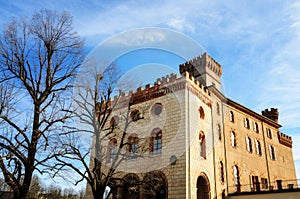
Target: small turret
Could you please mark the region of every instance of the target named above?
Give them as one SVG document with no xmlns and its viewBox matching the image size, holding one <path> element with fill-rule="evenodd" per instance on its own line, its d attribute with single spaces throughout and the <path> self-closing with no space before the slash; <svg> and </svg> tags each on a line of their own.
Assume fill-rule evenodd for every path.
<svg viewBox="0 0 300 199">
<path fill-rule="evenodd" d="M 262 115 L 276 122 L 277 124 L 278 122 L 279 113 L 277 108 L 271 108 L 270 110 L 266 109 L 263 111 L 262 110 Z"/>
</svg>

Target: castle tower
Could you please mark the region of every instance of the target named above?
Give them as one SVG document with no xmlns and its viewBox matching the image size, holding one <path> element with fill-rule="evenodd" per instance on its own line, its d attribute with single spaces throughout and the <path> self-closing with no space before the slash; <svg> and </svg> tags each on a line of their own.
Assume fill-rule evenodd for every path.
<svg viewBox="0 0 300 199">
<path fill-rule="evenodd" d="M 182 74 L 186 71 L 187 71 L 196 79 L 202 84 L 206 86 L 209 86 L 214 85 L 220 92 L 221 90 L 221 83 L 220 78 L 222 74 L 222 66 L 211 57 L 205 52 L 205 53 L 200 56 L 193 59 L 179 66 L 180 73 Z"/>
<path fill-rule="evenodd" d="M 276 122 L 277 124 L 278 122 L 279 113 L 277 108 L 271 108 L 271 110 L 265 109 L 266 110 L 262 111 L 262 115 Z"/>
</svg>

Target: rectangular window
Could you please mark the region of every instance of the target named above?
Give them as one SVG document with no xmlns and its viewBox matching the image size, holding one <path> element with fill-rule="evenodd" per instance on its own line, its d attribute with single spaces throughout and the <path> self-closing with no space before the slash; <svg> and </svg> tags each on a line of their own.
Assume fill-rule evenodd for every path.
<svg viewBox="0 0 300 199">
<path fill-rule="evenodd" d="M 261 178 L 262 188 L 263 189 L 268 189 L 268 180 L 265 178 Z"/>
</svg>

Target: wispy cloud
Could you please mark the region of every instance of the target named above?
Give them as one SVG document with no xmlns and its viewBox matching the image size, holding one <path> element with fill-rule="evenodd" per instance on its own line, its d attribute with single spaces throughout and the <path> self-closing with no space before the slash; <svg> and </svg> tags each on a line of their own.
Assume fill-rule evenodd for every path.
<svg viewBox="0 0 300 199">
<path fill-rule="evenodd" d="M 65 0 L 57 1 L 53 0 L 45 1 L 39 1 L 29 0 L 25 2 L 21 0 L 9 1 L 1 0 L 0 13 L 0 22 L 8 22 L 11 16 L 17 16 L 24 15 L 31 16 L 34 11 L 44 7 L 60 11 L 67 10 L 73 15 L 75 28 L 86 40 L 88 45 L 94 47 L 99 43 L 116 34 L 129 30 L 146 27 L 156 27 L 169 28 L 183 33 L 192 38 L 204 47 L 223 67 L 223 81 L 226 88 L 225 95 L 258 112 L 269 107 L 278 107 L 280 112 L 280 121 L 283 126 L 292 127 L 299 127 L 300 109 L 300 72 L 299 68 L 300 46 L 300 1 L 293 2 L 277 0 L 273 1 L 249 1 L 245 0 L 237 1 L 233 0 L 223 1 L 185 0 L 187 1 L 173 0 L 161 1 L 157 0 L 149 1 L 117 1 L 97 0 L 77 1 Z M 179 52 L 188 52 L 187 55 L 191 55 L 190 51 L 190 44 L 178 43 L 179 37 L 173 38 L 169 35 L 154 32 L 150 34 L 144 34 L 132 35 L 115 41 L 125 46 L 140 45 L 158 42 L 173 41 Z M 299 163 L 299 151 L 296 147 L 295 156 Z M 297 141 L 299 136 L 295 134 Z"/>
</svg>

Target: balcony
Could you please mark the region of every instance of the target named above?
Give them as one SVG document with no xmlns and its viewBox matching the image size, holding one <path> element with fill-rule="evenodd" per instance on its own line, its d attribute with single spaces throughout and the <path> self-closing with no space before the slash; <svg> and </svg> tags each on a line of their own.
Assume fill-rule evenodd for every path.
<svg viewBox="0 0 300 199">
<path fill-rule="evenodd" d="M 243 184 L 236 186 L 229 186 L 228 189 L 229 195 L 233 196 L 236 195 L 248 195 L 260 193 L 267 193 L 286 192 L 293 192 L 300 191 L 300 179 L 297 179 L 293 180 L 277 180 L 270 183 L 261 183 L 261 182 L 249 184 Z"/>
</svg>

